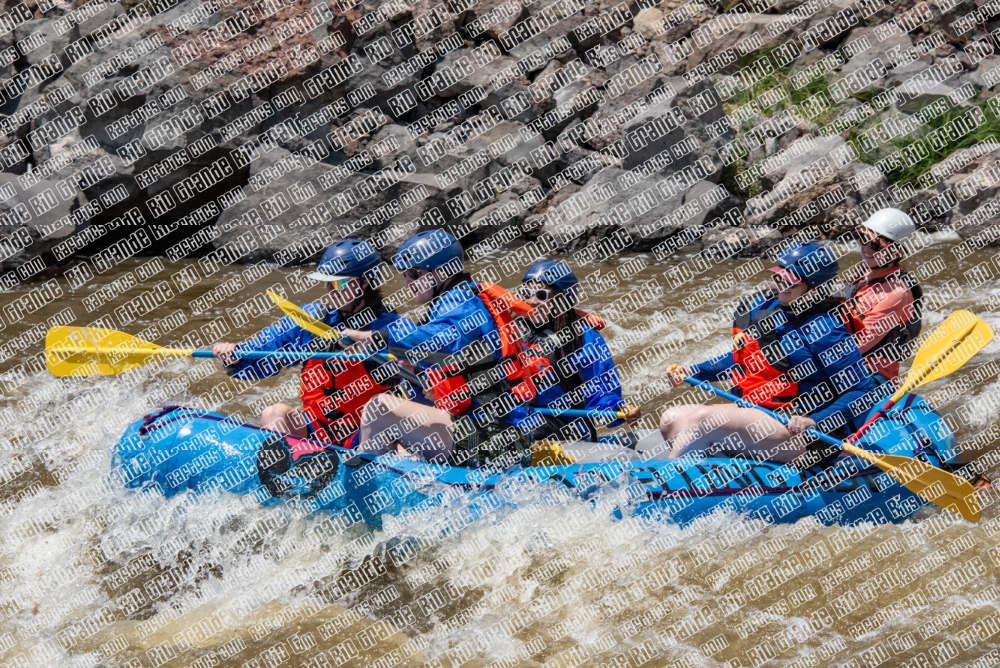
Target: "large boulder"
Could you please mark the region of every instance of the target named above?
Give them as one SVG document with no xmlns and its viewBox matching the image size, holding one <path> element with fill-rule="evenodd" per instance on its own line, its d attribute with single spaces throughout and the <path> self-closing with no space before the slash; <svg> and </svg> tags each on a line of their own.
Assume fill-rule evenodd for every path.
<svg viewBox="0 0 1000 668">
<path fill-rule="evenodd" d="M 149 221 L 165 227 L 193 214 L 197 224 L 211 223 L 217 214 L 242 196 L 240 188 L 251 178 L 250 162 L 274 145 L 334 162 L 351 156 L 352 143 L 367 137 L 339 133 L 348 139 L 332 151 L 325 137 L 332 131 L 330 120 L 337 115 L 336 127 L 355 122 L 370 110 L 351 109 L 363 96 L 344 99 L 348 87 L 357 88 L 358 80 L 317 91 L 305 81 L 325 67 L 354 67 L 344 60 L 351 42 L 343 40 L 345 19 L 322 4 L 299 0 L 285 4 L 270 16 L 260 16 L 256 28 L 210 46 L 207 33 L 219 27 L 219 20 L 234 20 L 241 7 L 225 6 L 216 14 L 190 23 L 201 3 L 185 0 L 153 18 L 149 24 L 112 39 L 99 39 L 102 25 L 127 10 L 113 2 L 79 26 L 48 39 L 52 20 L 23 24 L 15 34 L 42 34 L 47 40 L 29 56 L 72 39 L 90 47 L 65 50 L 74 57 L 56 78 L 22 96 L 17 112 L 37 103 L 43 94 L 50 100 L 53 90 L 70 90 L 27 125 L 30 160 L 36 165 L 56 165 L 50 177 L 74 180 L 92 202 L 114 202 L 99 214 L 106 219 L 138 207 Z M 39 130 L 66 116 L 83 119 L 74 130 L 60 136 Z M 83 155 L 64 164 L 57 155 L 90 137 L 97 144 Z M 121 93 L 137 71 L 155 82 L 134 88 L 135 94 L 123 100 Z M 310 30 L 290 29 L 291 22 L 307 15 L 328 20 Z M 189 27 L 180 35 L 172 26 L 183 17 Z M 23 169 L 23 163 L 4 166 L 9 170 Z M 406 57 L 408 50 L 397 51 L 398 60 Z M 256 83 L 266 76 L 264 88 Z M 312 121 L 303 131 L 301 122 Z"/>
<path fill-rule="evenodd" d="M 0 265 L 0 274 L 16 268 L 20 279 L 31 277 L 53 260 L 61 262 L 79 250 L 69 239 L 77 230 L 87 225 L 88 219 L 84 211 L 76 211 L 80 204 L 78 191 L 67 191 L 56 181 L 21 178 L 9 173 L 0 173 Z M 2 287 L 9 289 L 11 281 L 4 277 Z"/>
<path fill-rule="evenodd" d="M 600 171 L 581 188 L 545 213 L 542 231 L 558 240 L 564 248 L 575 249 L 607 236 L 613 237 L 618 251 L 628 248 L 637 251 L 650 249 L 663 240 L 689 227 L 697 226 L 719 217 L 719 224 L 738 222 L 740 202 L 723 187 L 703 179 L 688 181 L 651 174 L 640 176 L 617 167 L 606 167 Z"/>
<path fill-rule="evenodd" d="M 991 176 L 993 164 L 1000 158 L 1000 144 L 982 144 L 982 151 L 965 150 L 959 151 L 939 165 L 943 167 L 949 163 L 962 166 L 944 178 L 939 185 L 940 191 L 954 193 L 952 198 L 942 198 L 938 191 L 922 191 L 919 201 L 918 220 L 949 225 L 964 239 L 979 238 L 984 246 L 1000 246 L 1000 235 L 997 230 L 1000 211 L 996 199 L 1000 191 L 1000 184 Z"/>
<path fill-rule="evenodd" d="M 505 32 L 528 14 L 519 2 L 512 3 L 507 0 L 477 0 L 464 14 L 463 27 L 465 32 L 475 38 L 487 38 L 497 40 L 501 34 Z"/>
<path fill-rule="evenodd" d="M 647 62 L 608 68 L 608 72 L 645 71 L 647 78 L 632 88 L 618 88 L 616 84 L 605 88 L 605 98 L 598 106 L 598 110 L 574 131 L 573 139 L 583 141 L 588 148 L 600 151 L 605 157 L 619 160 L 621 167 L 642 174 L 657 174 L 666 176 L 698 170 L 700 178 L 718 183 L 722 165 L 718 158 L 719 150 L 735 136 L 727 123 L 718 124 L 724 117 L 721 101 L 711 85 L 705 82 L 688 87 L 682 79 L 661 77 L 653 73 Z"/>
<path fill-rule="evenodd" d="M 781 164 L 769 176 L 767 183 L 773 183 L 772 187 L 746 201 L 746 220 L 753 224 L 771 226 L 787 230 L 808 226 L 819 226 L 834 234 L 850 228 L 855 221 L 847 216 L 848 212 L 872 213 L 884 204 L 886 200 L 875 198 L 887 190 L 888 182 L 884 175 L 874 166 L 852 160 L 849 148 L 839 136 L 815 138 L 805 137 L 777 154 L 778 158 L 787 156 L 787 163 L 773 157 L 768 164 Z"/>
<path fill-rule="evenodd" d="M 300 155 L 276 147 L 251 164 L 249 182 L 244 189 L 245 198 L 223 211 L 215 223 L 215 247 L 241 249 L 240 259 L 265 259 L 283 264 L 303 262 L 317 255 L 335 238 L 354 237 L 370 237 L 398 223 L 417 223 L 405 226 L 440 224 L 443 220 L 429 208 L 441 203 L 434 199 L 438 191 L 426 177 L 387 167 L 380 175 L 352 171 L 319 163 L 311 163 Z M 395 235 L 390 234 L 387 242 L 399 242 Z"/>
<path fill-rule="evenodd" d="M 708 174 L 703 177 L 712 182 L 719 182 L 722 164 L 717 160 L 720 148 L 736 136 L 725 122 L 726 129 L 721 133 L 714 131 L 713 124 L 725 118 L 721 101 L 710 83 L 704 82 L 686 88 L 678 88 L 674 95 L 661 98 L 645 111 L 629 120 L 622 130 L 630 154 L 622 161 L 626 169 L 640 169 L 647 172 L 668 175 L 679 173 L 698 165 L 704 165 Z M 716 168 L 708 171 L 709 164 Z"/>
</svg>

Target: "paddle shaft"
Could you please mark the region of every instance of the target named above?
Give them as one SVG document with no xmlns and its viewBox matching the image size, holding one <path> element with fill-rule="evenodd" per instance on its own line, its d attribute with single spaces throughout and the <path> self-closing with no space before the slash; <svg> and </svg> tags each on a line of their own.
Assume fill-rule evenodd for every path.
<svg viewBox="0 0 1000 668">
<path fill-rule="evenodd" d="M 691 385 L 726 399 L 742 407 L 758 410 L 770 416 L 785 425 L 789 422 L 788 418 L 766 408 L 745 400 L 733 394 L 717 388 L 710 384 L 687 375 L 684 375 L 684 381 Z M 814 437 L 827 444 L 843 449 L 845 443 L 817 430 L 811 428 L 806 431 Z"/>
<path fill-rule="evenodd" d="M 582 417 L 597 418 L 615 420 L 625 418 L 625 414 L 621 412 L 609 411 L 593 411 L 578 409 L 559 409 L 539 407 L 532 406 L 530 409 L 543 415 L 566 417 Z"/>
<path fill-rule="evenodd" d="M 357 355 L 335 352 L 284 351 L 243 351 L 237 350 L 232 353 L 237 358 L 250 360 L 265 359 L 277 359 L 294 361 L 323 360 L 362 361 L 369 360 L 372 356 Z M 210 350 L 192 350 L 190 356 L 196 358 L 212 358 L 215 354 Z"/>
<path fill-rule="evenodd" d="M 114 355 L 120 357 L 126 357 L 130 356 L 211 358 L 216 357 L 211 350 L 200 350 L 165 348 L 121 348 L 121 349 L 78 346 L 64 350 L 52 349 L 55 354 L 64 353 L 69 354 L 79 352 L 94 354 Z M 364 361 L 370 359 L 370 356 L 333 352 L 283 351 L 234 351 L 234 356 L 244 359 L 265 359 L 269 358 L 299 361 L 314 359 L 326 360 L 331 359 L 350 361 Z"/>
<path fill-rule="evenodd" d="M 824 443 L 836 447 L 869 463 L 877 466 L 891 475 L 905 486 L 909 486 L 890 470 L 896 468 L 892 465 L 886 466 L 885 462 L 880 461 L 880 456 L 858 447 L 852 443 L 836 439 L 813 428 L 808 428 L 807 433 Z M 695 379 L 685 375 L 684 380 L 694 386 L 726 399 L 742 407 L 759 410 L 787 426 L 789 419 L 764 407 L 754 404 L 735 395 L 717 388 L 706 382 Z M 913 460 L 915 465 L 922 463 L 917 460 Z"/>
<path fill-rule="evenodd" d="M 369 356 L 335 352 L 281 351 L 245 351 L 235 350 L 232 355 L 244 359 L 279 359 L 291 361 L 324 360 L 359 361 L 366 361 L 375 357 L 387 363 L 396 363 L 396 359 L 383 353 L 375 353 Z M 418 376 L 398 366 L 398 373 L 406 379 L 417 383 L 419 387 L 424 387 L 424 384 Z M 198 358 L 214 357 L 212 350 L 193 350 L 190 356 Z"/>
</svg>

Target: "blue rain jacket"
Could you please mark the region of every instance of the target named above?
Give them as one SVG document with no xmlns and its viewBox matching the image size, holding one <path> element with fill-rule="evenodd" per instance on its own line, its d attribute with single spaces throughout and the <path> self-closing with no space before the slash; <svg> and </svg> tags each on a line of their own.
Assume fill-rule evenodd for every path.
<svg viewBox="0 0 1000 668">
<path fill-rule="evenodd" d="M 817 402 L 807 416 L 819 423 L 838 414 L 851 426 L 858 428 L 869 410 L 855 416 L 849 405 L 877 388 L 855 342 L 838 316 L 822 311 L 798 319 L 790 312 L 786 321 L 775 329 L 788 360 L 798 371 L 808 367 L 810 360 L 815 369 L 813 373 L 801 376 L 798 382 L 799 398 L 807 394 L 818 399 L 825 394 L 832 399 Z M 711 381 L 731 380 L 731 370 L 734 364 L 732 351 L 691 367 L 692 375 L 700 380 Z M 751 314 L 763 308 L 772 309 L 781 307 L 776 298 L 762 293 L 754 299 Z"/>
<path fill-rule="evenodd" d="M 488 309 L 469 284 L 460 284 L 447 291 L 435 300 L 431 306 L 429 323 L 419 326 L 404 318 L 399 318 L 379 331 L 388 346 L 423 352 L 435 352 L 447 355 L 456 355 L 464 348 L 473 344 L 488 345 L 494 360 L 501 359 L 501 341 L 499 331 Z M 521 425 L 529 416 L 528 409 L 518 406 L 507 416 L 506 423 L 513 426 Z M 482 405 L 474 396 L 473 409 Z M 417 366 L 424 369 L 432 364 L 421 362 Z"/>
<path fill-rule="evenodd" d="M 590 327 L 587 323 L 582 323 L 582 346 L 562 360 L 557 361 L 556 374 L 563 378 L 578 371 L 582 380 L 582 389 L 579 394 L 584 400 L 568 404 L 567 394 L 558 382 L 547 385 L 544 378 L 535 382 L 539 391 L 533 405 L 545 407 L 554 406 L 599 411 L 617 411 L 625 404 L 619 376 L 609 348 L 600 333 Z M 615 426 L 622 424 L 623 420 L 617 420 L 608 426 Z M 529 354 L 533 353 L 529 347 Z"/>
</svg>

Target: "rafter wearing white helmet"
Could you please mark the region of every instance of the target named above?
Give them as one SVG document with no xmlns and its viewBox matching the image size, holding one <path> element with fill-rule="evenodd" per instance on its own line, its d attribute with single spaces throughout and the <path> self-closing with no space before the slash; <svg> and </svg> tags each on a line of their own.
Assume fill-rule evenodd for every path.
<svg viewBox="0 0 1000 668">
<path fill-rule="evenodd" d="M 899 372 L 899 363 L 911 354 L 913 344 L 921 329 L 922 291 L 914 278 L 899 265 L 910 240 L 916 232 L 916 227 L 909 215 L 899 209 L 887 208 L 875 213 L 864 223 L 860 231 L 864 239 L 861 248 L 862 259 L 868 270 L 865 276 L 851 284 L 849 294 L 854 309 L 862 319 L 865 326 L 853 335 L 872 373 L 887 380 L 895 380 Z"/>
<path fill-rule="evenodd" d="M 893 208 L 885 208 L 876 212 L 863 224 L 861 233 L 865 241 L 862 245 L 862 259 L 870 269 L 887 266 L 902 259 L 905 253 L 906 242 L 916 233 L 916 225 L 910 216 L 901 210 Z"/>
</svg>

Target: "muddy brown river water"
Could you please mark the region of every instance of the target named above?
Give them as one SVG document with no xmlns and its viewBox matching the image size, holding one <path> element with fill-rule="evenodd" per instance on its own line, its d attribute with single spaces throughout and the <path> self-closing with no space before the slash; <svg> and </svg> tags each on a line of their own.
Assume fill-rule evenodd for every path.
<svg viewBox="0 0 1000 668">
<path fill-rule="evenodd" d="M 718 514 L 688 528 L 613 520 L 604 501 L 521 506 L 464 526 L 455 499 L 448 536 L 400 564 L 390 554 L 407 527 L 392 521 L 375 534 L 360 526 L 332 531 L 327 518 L 228 494 L 163 496 L 126 490 L 111 474 L 111 451 L 128 423 L 165 404 L 195 405 L 257 421 L 263 404 L 297 400 L 298 374 L 294 369 L 255 385 L 230 381 L 213 360 L 179 360 L 153 372 L 106 378 L 53 378 L 39 366 L 45 329 L 52 324 L 89 325 L 99 320 L 162 345 L 205 346 L 217 340 L 241 340 L 280 317 L 259 295 L 276 284 L 298 304 L 321 297 L 322 290 L 304 283 L 302 270 L 232 265 L 205 277 L 198 263 L 141 258 L 126 261 L 73 290 L 57 270 L 0 296 L 2 356 L 0 373 L 0 666 L 316 666 L 759 666 L 986 666 L 1000 664 L 1000 519 L 992 493 L 979 525 L 956 522 L 946 512 L 930 507 L 903 524 L 824 527 L 811 520 L 763 528 L 732 514 Z M 729 346 L 729 305 L 765 279 L 766 261 L 724 260 L 701 272 L 691 252 L 660 260 L 632 253 L 587 266 L 585 307 L 609 319 L 606 336 L 623 376 L 626 399 L 641 406 L 652 426 L 663 405 L 695 396 L 691 390 L 670 390 L 661 376 L 665 364 L 701 361 Z M 940 238 L 909 261 L 929 296 L 923 331 L 928 332 L 955 308 L 970 309 L 996 328 L 1000 325 L 1000 286 L 991 250 L 956 259 L 954 240 Z M 951 415 L 966 459 L 988 456 L 1000 446 L 992 428 L 1000 411 L 996 342 L 958 372 L 921 390 L 942 413 Z M 129 322 L 137 304 L 167 301 Z M 443 522 L 440 509 L 409 521 Z M 63 294 L 32 311 L 54 291 L 53 279 Z M 753 599 L 756 583 L 767 583 L 768 594 Z M 202 279 L 178 295 L 180 281 Z M 841 264 L 857 263 L 857 253 L 847 253 Z M 498 278 L 510 287 L 521 274 Z M 1000 479 L 1000 464 L 986 470 Z"/>
</svg>

